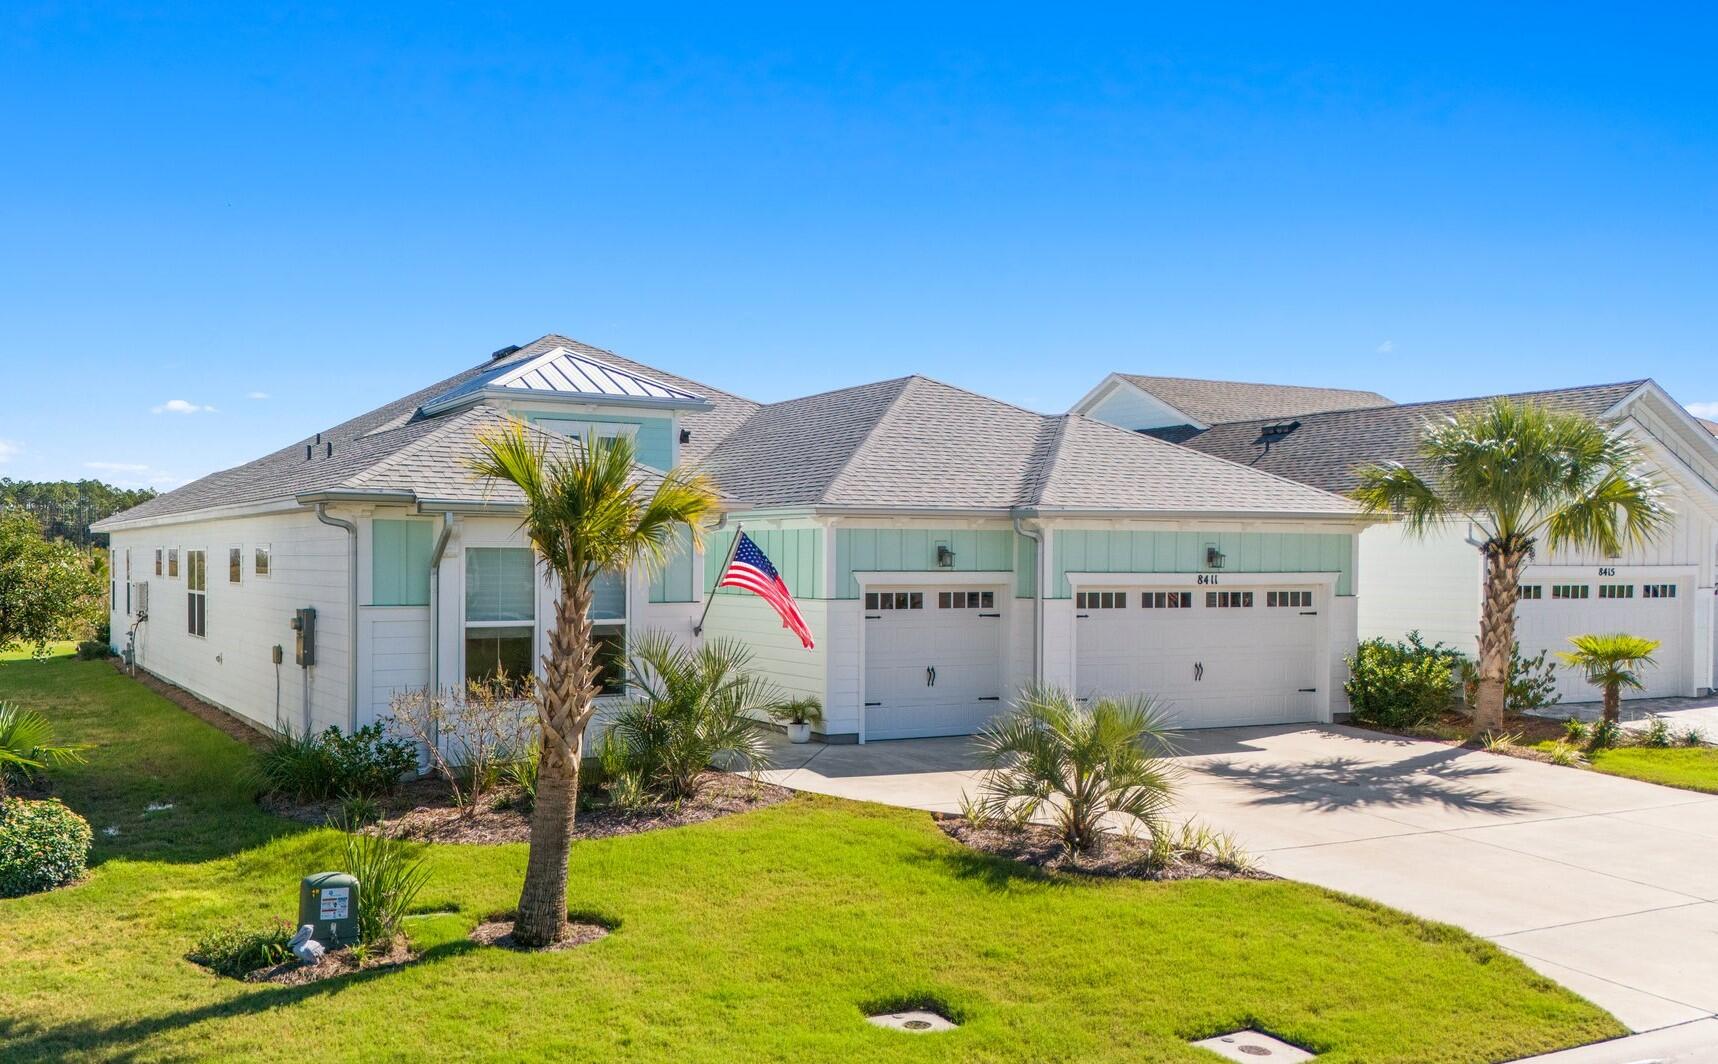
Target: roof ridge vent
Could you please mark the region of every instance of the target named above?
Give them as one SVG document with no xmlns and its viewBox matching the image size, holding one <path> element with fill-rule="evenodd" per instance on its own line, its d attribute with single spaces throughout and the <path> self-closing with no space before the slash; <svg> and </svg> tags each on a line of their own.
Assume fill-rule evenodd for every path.
<svg viewBox="0 0 1718 1064">
<path fill-rule="evenodd" d="M 491 357 L 491 361 L 497 361 L 517 352 L 522 349 L 520 345 L 508 345 L 492 352 Z"/>
</svg>

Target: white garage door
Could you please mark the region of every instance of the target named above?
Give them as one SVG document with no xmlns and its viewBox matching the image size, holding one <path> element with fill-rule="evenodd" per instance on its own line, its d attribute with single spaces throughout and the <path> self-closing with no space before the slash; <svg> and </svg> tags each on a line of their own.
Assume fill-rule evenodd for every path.
<svg viewBox="0 0 1718 1064">
<path fill-rule="evenodd" d="M 1076 685 L 1079 696 L 1148 694 L 1162 701 L 1175 727 L 1214 727 L 1311 721 L 1319 718 L 1317 639 L 1322 622 L 1314 588 L 1222 588 L 1217 590 L 1136 588 L 1076 592 Z"/>
<path fill-rule="evenodd" d="M 1517 609 L 1517 639 L 1526 658 L 1548 650 L 1548 660 L 1557 661 L 1556 653 L 1571 649 L 1568 638 L 1578 634 L 1624 632 L 1662 642 L 1655 656 L 1657 667 L 1648 667 L 1640 673 L 1646 689 L 1624 693 L 1624 698 L 1673 696 L 1691 693 L 1684 689 L 1691 644 L 1686 582 L 1603 579 L 1527 580 L 1522 585 L 1523 597 Z M 1558 690 L 1565 702 L 1595 701 L 1600 696 L 1578 671 L 1559 664 Z"/>
<path fill-rule="evenodd" d="M 1002 708 L 1003 593 L 1001 589 L 933 588 L 866 589 L 864 603 L 866 739 L 870 740 L 971 734 Z"/>
</svg>

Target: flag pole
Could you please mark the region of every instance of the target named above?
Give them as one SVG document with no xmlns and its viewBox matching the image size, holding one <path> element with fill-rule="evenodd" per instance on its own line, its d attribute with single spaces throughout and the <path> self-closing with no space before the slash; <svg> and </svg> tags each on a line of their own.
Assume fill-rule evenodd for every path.
<svg viewBox="0 0 1718 1064">
<path fill-rule="evenodd" d="M 730 565 L 737 550 L 743 527 L 743 523 L 736 523 L 732 542 L 722 565 L 718 572 L 718 584 Z M 700 637 L 710 609 L 714 602 L 719 588 L 713 585 L 708 594 L 703 611 L 698 622 L 693 626 L 693 634 Z"/>
</svg>

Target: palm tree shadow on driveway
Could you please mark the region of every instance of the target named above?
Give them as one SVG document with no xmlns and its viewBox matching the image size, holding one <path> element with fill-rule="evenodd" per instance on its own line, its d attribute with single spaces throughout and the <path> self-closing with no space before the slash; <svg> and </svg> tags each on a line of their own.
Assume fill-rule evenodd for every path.
<svg viewBox="0 0 1718 1064">
<path fill-rule="evenodd" d="M 1486 779 L 1502 775 L 1503 765 L 1474 764 L 1467 756 L 1472 752 L 1446 747 L 1396 762 L 1381 764 L 1347 756 L 1332 756 L 1304 761 L 1243 762 L 1225 759 L 1204 763 L 1194 770 L 1197 775 L 1243 786 L 1247 792 L 1246 804 L 1262 806 L 1294 806 L 1317 812 L 1352 811 L 1381 811 L 1414 807 L 1436 807 L 1448 810 L 1504 815 L 1540 811 L 1538 805 L 1484 786 Z"/>
</svg>

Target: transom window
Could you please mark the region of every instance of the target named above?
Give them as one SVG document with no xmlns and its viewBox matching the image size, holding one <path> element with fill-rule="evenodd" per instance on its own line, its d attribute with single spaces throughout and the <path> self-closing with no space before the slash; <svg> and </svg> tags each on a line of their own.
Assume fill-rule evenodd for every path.
<svg viewBox="0 0 1718 1064">
<path fill-rule="evenodd" d="M 1128 593 L 1121 591 L 1090 591 L 1076 593 L 1076 607 L 1080 609 L 1121 609 L 1127 606 Z"/>
<path fill-rule="evenodd" d="M 1206 596 L 1206 607 L 1211 608 L 1250 608 L 1254 606 L 1254 593 L 1250 591 L 1209 591 Z"/>
<path fill-rule="evenodd" d="M 1599 586 L 1599 599 L 1633 599 L 1635 595 L 1635 587 L 1631 584 L 1626 585 L 1618 584 L 1605 584 Z"/>
<path fill-rule="evenodd" d="M 994 591 L 944 591 L 938 593 L 938 608 L 969 609 L 994 608 Z"/>
<path fill-rule="evenodd" d="M 206 635 L 206 550 L 186 550 L 186 572 L 188 633 L 194 636 L 202 637 Z"/>
<path fill-rule="evenodd" d="M 1290 590 L 1286 591 L 1267 591 L 1267 607 L 1308 608 L 1312 607 L 1312 592 L 1308 590 Z"/>
<path fill-rule="evenodd" d="M 1590 598 L 1590 585 L 1552 585 L 1552 599 L 1569 600 L 1584 600 Z"/>
<path fill-rule="evenodd" d="M 1648 584 L 1643 587 L 1643 598 L 1677 598 L 1677 584 Z"/>
<path fill-rule="evenodd" d="M 1141 607 L 1151 609 L 1190 609 L 1194 606 L 1192 592 L 1165 591 L 1148 592 L 1141 594 Z"/>
<path fill-rule="evenodd" d="M 867 592 L 865 596 L 865 608 L 869 610 L 920 610 L 924 608 L 924 596 L 922 592 L 895 591 L 897 592 Z"/>
<path fill-rule="evenodd" d="M 1543 597 L 1543 585 L 1522 585 L 1519 590 L 1519 598 L 1523 600 L 1541 600 Z"/>
</svg>

